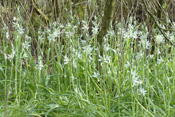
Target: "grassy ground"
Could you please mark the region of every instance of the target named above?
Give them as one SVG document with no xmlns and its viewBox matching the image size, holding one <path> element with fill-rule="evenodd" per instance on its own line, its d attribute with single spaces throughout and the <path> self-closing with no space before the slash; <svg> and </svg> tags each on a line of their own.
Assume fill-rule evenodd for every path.
<svg viewBox="0 0 175 117">
<path fill-rule="evenodd" d="M 171 117 L 175 115 L 175 78 L 175 51 L 173 47 L 171 47 L 171 52 L 168 52 L 170 45 L 165 44 L 164 38 L 159 31 L 155 30 L 154 35 L 152 38 L 156 40 L 156 44 L 154 54 L 149 54 L 151 50 L 151 45 L 149 41 L 147 41 L 148 32 L 147 28 L 143 23 L 138 30 L 138 26 L 131 20 L 128 26 L 127 30 L 123 29 L 123 35 L 119 35 L 121 31 L 121 23 L 117 24 L 115 31 L 111 29 L 106 36 L 104 42 L 104 57 L 99 56 L 97 60 L 101 62 L 101 67 L 100 71 L 96 69 L 97 57 L 99 54 L 96 37 L 98 32 L 99 25 L 97 20 L 93 21 L 94 26 L 92 30 L 93 34 L 92 36 L 89 35 L 87 21 L 83 21 L 82 27 L 79 26 L 79 21 L 76 19 L 70 18 L 69 24 L 63 25 L 58 22 L 50 25 L 50 28 L 38 31 L 38 37 L 36 40 L 37 44 L 34 51 L 32 44 L 34 39 L 30 37 L 26 27 L 22 27 L 21 22 L 21 19 L 14 19 L 14 25 L 16 30 L 12 38 L 7 27 L 4 27 L 3 37 L 0 41 L 0 116 L 17 117 L 62 117 L 60 116 L 91 117 L 128 116 L 145 117 L 160 116 Z M 166 33 L 171 40 L 174 41 L 174 33 Z M 81 29 L 81 35 L 77 32 Z M 32 53 L 37 53 L 34 57 Z M 140 40 L 136 40 L 139 36 Z M 123 36 L 122 40 L 119 39 Z"/>
</svg>

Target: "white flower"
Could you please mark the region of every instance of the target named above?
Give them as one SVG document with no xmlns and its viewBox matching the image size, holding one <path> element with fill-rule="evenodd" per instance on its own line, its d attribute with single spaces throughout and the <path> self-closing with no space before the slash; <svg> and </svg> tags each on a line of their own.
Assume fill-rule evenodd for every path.
<svg viewBox="0 0 175 117">
<path fill-rule="evenodd" d="M 80 52 L 76 51 L 75 54 L 75 56 L 79 58 L 80 59 L 82 59 L 82 54 Z"/>
<path fill-rule="evenodd" d="M 138 83 L 139 85 L 143 84 L 143 81 L 141 79 Z"/>
<path fill-rule="evenodd" d="M 124 32 L 123 38 L 124 36 L 125 41 L 128 41 L 126 40 L 130 38 L 130 37 L 129 33 L 124 31 L 123 34 Z"/>
<path fill-rule="evenodd" d="M 74 35 L 73 31 L 67 31 L 66 33 L 65 31 L 66 37 L 67 37 L 71 39 L 73 37 Z M 69 40 L 71 41 L 73 40 Z"/>
<path fill-rule="evenodd" d="M 55 39 L 55 36 L 53 34 L 49 34 L 48 39 L 50 44 L 53 40 L 53 42 L 57 41 Z"/>
<path fill-rule="evenodd" d="M 18 19 L 15 17 L 13 17 L 13 21 L 16 21 Z"/>
<path fill-rule="evenodd" d="M 148 33 L 144 33 L 140 31 L 139 33 L 141 41 L 142 40 L 147 40 Z"/>
<path fill-rule="evenodd" d="M 85 46 L 87 42 L 85 41 L 87 40 L 81 40 L 82 47 L 83 46 Z"/>
<path fill-rule="evenodd" d="M 163 35 L 157 35 L 156 38 L 156 42 L 159 44 L 164 43 L 164 39 Z"/>
<path fill-rule="evenodd" d="M 6 38 L 9 39 L 9 32 L 7 30 L 6 34 Z"/>
<path fill-rule="evenodd" d="M 125 68 L 127 68 L 131 65 L 129 61 L 127 61 L 126 65 L 125 63 Z"/>
<path fill-rule="evenodd" d="M 138 52 L 136 56 L 137 60 L 141 59 L 142 57 L 143 59 L 143 55 L 144 56 L 142 52 L 140 52 L 142 51 Z"/>
<path fill-rule="evenodd" d="M 73 61 L 73 67 L 76 68 L 77 68 L 77 63 L 75 59 Z"/>
<path fill-rule="evenodd" d="M 84 21 L 82 21 L 83 25 L 82 29 L 85 31 L 88 31 L 89 27 L 86 21 L 82 20 Z"/>
<path fill-rule="evenodd" d="M 47 29 L 48 37 L 47 37 L 49 41 L 50 44 L 53 40 L 54 43 L 56 40 L 55 38 L 60 36 L 61 33 L 59 28 L 56 29 L 55 26 L 53 28 L 55 29 L 52 31 L 49 29 Z M 39 37 L 39 39 L 42 43 L 44 39 L 44 38 L 41 34 Z"/>
<path fill-rule="evenodd" d="M 38 71 L 41 71 L 44 66 L 42 61 L 42 57 L 40 55 L 38 58 L 38 65 L 37 63 L 35 68 L 40 70 Z"/>
<path fill-rule="evenodd" d="M 104 55 L 103 57 L 99 55 L 99 57 L 98 61 L 105 62 L 106 63 L 110 63 L 110 57 L 112 56 Z"/>
<path fill-rule="evenodd" d="M 110 60 L 111 56 L 107 56 L 109 55 L 105 56 L 104 57 L 104 62 L 106 63 L 110 63 L 111 59 Z"/>
<path fill-rule="evenodd" d="M 156 61 L 158 62 L 156 63 L 160 64 L 165 61 L 162 59 L 162 57 Z"/>
<path fill-rule="evenodd" d="M 150 59 L 153 59 L 154 55 L 155 54 L 151 54 L 150 56 L 149 54 Z"/>
<path fill-rule="evenodd" d="M 22 35 L 23 33 L 24 35 L 24 31 L 23 26 L 18 24 L 19 23 L 13 22 L 14 25 L 12 26 L 15 27 L 17 29 L 18 33 Z"/>
<path fill-rule="evenodd" d="M 53 32 L 54 37 L 58 37 L 60 33 L 58 32 L 60 31 L 56 30 Z"/>
<path fill-rule="evenodd" d="M 108 31 L 107 35 L 112 36 L 110 37 L 114 37 L 115 33 L 113 29 L 112 31 Z"/>
<path fill-rule="evenodd" d="M 73 27 L 74 30 L 78 28 L 77 24 L 76 26 L 75 24 Z"/>
<path fill-rule="evenodd" d="M 135 77 L 138 75 L 135 69 L 134 71 L 132 70 L 131 69 L 131 74 L 134 78 Z"/>
<path fill-rule="evenodd" d="M 100 76 L 99 72 L 94 72 L 94 75 L 91 76 L 97 78 Z"/>
<path fill-rule="evenodd" d="M 94 49 L 90 46 L 92 45 L 89 45 L 85 47 L 81 47 L 84 49 L 83 53 L 84 51 L 87 55 L 91 55 L 91 51 Z"/>
<path fill-rule="evenodd" d="M 70 60 L 69 59 L 66 55 L 64 58 L 64 64 L 68 64 Z"/>
<path fill-rule="evenodd" d="M 23 57 L 23 58 L 27 58 L 28 56 L 26 52 L 24 52 Z"/>
<path fill-rule="evenodd" d="M 96 27 L 92 27 L 92 29 L 93 35 L 99 34 L 98 33 L 98 28 L 99 30 L 98 26 L 94 26 Z"/>
<path fill-rule="evenodd" d="M 29 41 L 24 40 L 26 41 L 22 44 L 23 48 L 27 49 L 28 51 L 30 46 L 31 46 Z"/>
<path fill-rule="evenodd" d="M 130 34 L 130 36 L 131 38 L 136 39 L 138 38 L 138 32 L 136 31 Z"/>
<path fill-rule="evenodd" d="M 12 46 L 11 52 L 12 50 L 11 54 L 9 54 L 7 58 L 11 61 L 15 56 L 16 53 L 14 47 L 12 43 L 11 47 Z"/>
<path fill-rule="evenodd" d="M 132 84 L 133 87 L 138 85 L 140 82 L 139 81 L 139 77 L 136 71 L 137 70 L 131 70 L 132 80 L 133 86 Z"/>
<path fill-rule="evenodd" d="M 41 35 L 40 34 L 38 38 L 39 40 L 39 41 L 43 43 L 44 41 L 44 37 Z"/>
<path fill-rule="evenodd" d="M 149 49 L 150 45 L 150 42 L 146 39 L 142 39 L 142 37 L 140 41 L 144 49 Z"/>
<path fill-rule="evenodd" d="M 30 36 L 26 35 L 25 34 L 25 39 L 29 41 L 31 41 L 32 40 Z"/>
<path fill-rule="evenodd" d="M 60 28 L 64 28 L 64 25 L 60 24 Z"/>
<path fill-rule="evenodd" d="M 145 96 L 146 92 L 147 92 L 144 88 L 140 87 L 140 90 L 139 90 L 142 96 Z"/>
<path fill-rule="evenodd" d="M 174 42 L 175 37 L 173 36 L 175 35 L 171 34 L 170 34 L 169 38 L 170 36 L 170 41 L 173 42 Z"/>
<path fill-rule="evenodd" d="M 157 49 L 157 54 L 159 55 L 161 53 L 158 47 Z"/>
<path fill-rule="evenodd" d="M 111 49 L 109 45 L 110 44 L 105 44 L 104 47 L 104 49 L 106 52 L 110 50 Z"/>
<path fill-rule="evenodd" d="M 132 84 L 133 88 L 134 86 L 138 86 L 139 82 L 140 84 L 139 80 L 139 76 L 135 77 L 132 77 L 133 86 Z"/>
<path fill-rule="evenodd" d="M 68 22 L 66 26 L 66 28 L 72 28 L 71 23 Z"/>
<path fill-rule="evenodd" d="M 22 26 L 18 29 L 19 34 L 22 34 L 20 35 L 24 34 L 24 30 Z"/>
</svg>

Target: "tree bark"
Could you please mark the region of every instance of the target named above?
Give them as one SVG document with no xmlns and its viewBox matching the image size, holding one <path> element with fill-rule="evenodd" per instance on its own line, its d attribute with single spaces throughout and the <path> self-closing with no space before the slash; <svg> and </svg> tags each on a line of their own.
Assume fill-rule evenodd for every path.
<svg viewBox="0 0 175 117">
<path fill-rule="evenodd" d="M 102 46 L 103 42 L 103 38 L 106 34 L 108 29 L 109 29 L 110 23 L 112 21 L 114 12 L 115 2 L 117 0 L 106 0 L 105 3 L 104 16 L 103 14 L 102 21 L 102 25 L 101 30 L 100 30 L 98 35 L 97 36 L 97 42 L 99 43 L 100 49 L 100 55 L 103 56 L 103 47 Z"/>
</svg>

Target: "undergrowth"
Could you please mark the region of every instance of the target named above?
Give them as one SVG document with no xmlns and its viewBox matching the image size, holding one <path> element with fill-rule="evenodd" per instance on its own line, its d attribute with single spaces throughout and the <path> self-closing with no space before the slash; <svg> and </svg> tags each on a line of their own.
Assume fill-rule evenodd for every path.
<svg viewBox="0 0 175 117">
<path fill-rule="evenodd" d="M 97 36 L 100 25 L 100 20 L 96 18 L 93 22 L 92 35 L 89 34 L 88 19 L 87 21 L 83 21 L 81 26 L 78 19 L 74 19 L 71 15 L 67 24 L 60 24 L 59 21 L 52 24 L 51 23 L 48 29 L 39 28 L 37 33 L 38 37 L 34 42 L 36 42 L 34 50 L 32 44 L 34 39 L 30 36 L 28 28 L 22 26 L 22 18 L 14 18 L 14 26 L 15 30 L 12 34 L 4 23 L 4 26 L 2 34 L 4 35 L 0 42 L 0 116 L 18 117 L 39 117 L 70 116 L 91 117 L 126 116 L 135 116 L 139 117 L 144 116 L 162 116 L 169 117 L 175 115 L 175 79 L 174 81 L 175 73 L 175 52 L 174 47 L 166 43 L 164 38 L 160 31 L 156 29 L 154 31 L 155 36 L 150 37 L 156 41 L 154 54 L 150 54 L 151 48 L 152 48 L 151 43 L 148 39 L 148 30 L 145 24 L 138 25 L 134 18 L 130 18 L 130 21 L 127 27 L 127 31 L 124 27 L 126 25 L 117 22 L 115 26 L 111 26 L 107 34 L 104 38 L 103 49 L 103 57 L 99 55 L 99 48 L 97 42 Z M 167 32 L 168 37 L 174 42 L 174 33 Z M 97 60 L 101 62 L 101 71 L 96 70 Z M 121 25 L 123 25 L 122 34 L 120 34 L 121 30 Z"/>
</svg>

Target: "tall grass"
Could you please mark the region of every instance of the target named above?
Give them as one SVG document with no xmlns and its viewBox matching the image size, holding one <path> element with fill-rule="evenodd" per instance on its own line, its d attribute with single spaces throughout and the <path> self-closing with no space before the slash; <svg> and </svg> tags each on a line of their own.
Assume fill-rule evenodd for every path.
<svg viewBox="0 0 175 117">
<path fill-rule="evenodd" d="M 100 116 L 104 117 L 111 116 L 135 116 L 139 117 L 144 116 L 173 116 L 175 113 L 175 102 L 174 98 L 175 94 L 174 88 L 175 84 L 174 78 L 175 74 L 175 65 L 174 48 L 171 46 L 171 52 L 168 53 L 170 45 L 164 43 L 164 38 L 159 31 L 155 30 L 155 36 L 153 37 L 156 41 L 155 52 L 150 56 L 151 44 L 148 40 L 148 32 L 146 24 L 138 25 L 135 20 L 131 18 L 127 29 L 121 29 L 120 23 L 116 23 L 115 30 L 112 26 L 104 38 L 103 48 L 104 50 L 103 57 L 99 56 L 99 49 L 97 43 L 97 37 L 99 26 L 99 19 L 96 18 L 93 24 L 92 30 L 93 34 L 89 35 L 88 19 L 80 24 L 78 18 L 73 18 L 71 15 L 67 24 L 60 24 L 59 21 L 52 24 L 51 23 L 48 29 L 44 29 L 40 28 L 37 33 L 38 37 L 35 41 L 36 45 L 34 49 L 32 44 L 34 39 L 31 38 L 27 27 L 22 27 L 22 18 L 14 18 L 14 26 L 15 30 L 12 35 L 8 30 L 8 27 L 4 28 L 2 33 L 4 36 L 0 43 L 0 90 L 0 116 L 10 116 L 14 117 L 18 116 L 22 117 L 33 116 L 44 117 L 63 116 Z M 97 60 L 101 62 L 101 71 L 96 70 Z M 169 33 L 166 34 L 174 41 L 174 33 Z M 123 30 L 123 40 L 120 40 L 120 30 Z"/>
</svg>

